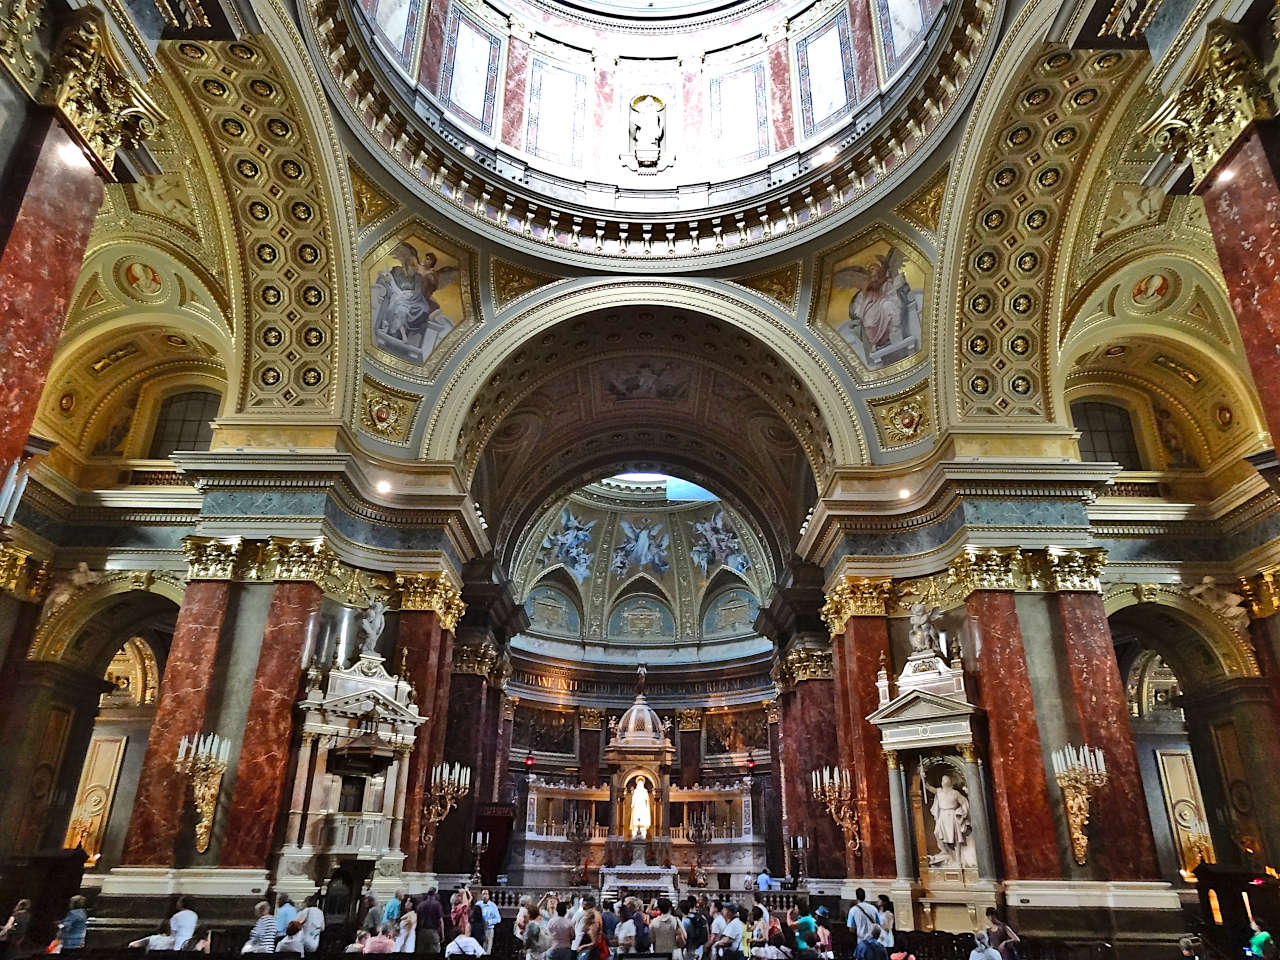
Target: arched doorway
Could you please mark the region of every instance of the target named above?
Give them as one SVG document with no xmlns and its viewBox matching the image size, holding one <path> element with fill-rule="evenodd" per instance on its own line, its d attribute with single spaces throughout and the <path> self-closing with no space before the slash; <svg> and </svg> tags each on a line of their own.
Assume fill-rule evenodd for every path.
<svg viewBox="0 0 1280 960">
<path fill-rule="evenodd" d="M 1129 714 L 1162 874 L 1173 883 L 1185 883 L 1202 856 L 1210 862 L 1259 867 L 1270 860 L 1276 836 L 1275 815 L 1255 788 L 1259 759 L 1275 749 L 1275 735 L 1264 679 L 1243 675 L 1209 625 L 1200 623 L 1194 615 L 1163 603 L 1141 602 L 1112 613 L 1109 620 L 1129 704 Z"/>
<path fill-rule="evenodd" d="M 5 740 L 13 749 L 0 843 L 10 857 L 82 845 L 90 857 L 85 869 L 101 873 L 118 863 L 178 609 L 173 597 L 109 581 L 82 585 L 79 595 L 51 599 L 59 606 L 46 608 L 31 655 L 14 670 L 14 708 L 9 713 Z"/>
</svg>

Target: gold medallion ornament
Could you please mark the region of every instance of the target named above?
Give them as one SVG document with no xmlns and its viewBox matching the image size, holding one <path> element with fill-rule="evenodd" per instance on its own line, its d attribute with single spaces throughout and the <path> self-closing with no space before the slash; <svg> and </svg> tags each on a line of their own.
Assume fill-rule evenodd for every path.
<svg viewBox="0 0 1280 960">
<path fill-rule="evenodd" d="M 74 137 L 86 151 L 103 178 L 114 180 L 112 168 L 117 150 L 136 147 L 142 140 L 151 138 L 166 118 L 152 99 L 130 76 L 128 69 L 110 39 L 104 16 L 100 9 L 89 5 L 74 12 L 55 46 L 38 100 L 59 112 Z"/>
<path fill-rule="evenodd" d="M 738 282 L 743 285 L 779 303 L 790 313 L 794 314 L 797 308 L 803 265 L 798 261 L 765 273 L 746 277 Z"/>
<path fill-rule="evenodd" d="M 395 581 L 401 592 L 400 610 L 431 611 L 439 615 L 443 629 L 453 632 L 466 607 L 457 588 L 442 572 L 397 572 Z"/>
<path fill-rule="evenodd" d="M 950 164 L 944 164 L 942 168 L 935 173 L 924 186 L 894 210 L 901 217 L 921 229 L 933 234 L 937 233 L 940 226 L 943 202 L 950 170 Z"/>
<path fill-rule="evenodd" d="M 912 443 L 934 432 L 930 409 L 931 405 L 929 381 L 925 380 L 905 390 L 885 397 L 867 400 L 873 414 L 882 449 L 891 449 Z"/>
<path fill-rule="evenodd" d="M 422 399 L 419 395 L 394 388 L 379 382 L 366 374 L 363 378 L 360 403 L 360 426 L 362 430 L 387 441 L 402 444 L 408 441 Z"/>
<path fill-rule="evenodd" d="M 522 297 L 560 279 L 532 271 L 494 257 L 491 261 L 491 280 L 495 308 L 501 310 Z"/>
</svg>

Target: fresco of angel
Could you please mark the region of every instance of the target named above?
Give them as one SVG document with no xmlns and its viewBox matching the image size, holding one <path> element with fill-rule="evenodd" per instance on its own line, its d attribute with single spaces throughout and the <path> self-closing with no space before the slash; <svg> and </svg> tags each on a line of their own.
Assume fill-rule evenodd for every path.
<svg viewBox="0 0 1280 960">
<path fill-rule="evenodd" d="M 837 325 L 837 332 L 855 351 L 866 366 L 874 369 L 904 358 L 920 349 L 923 287 L 913 287 L 906 274 L 907 259 L 899 249 L 889 245 L 886 253 L 874 252 L 866 262 L 837 269 L 832 276 L 832 290 L 856 290 L 849 302 L 847 319 Z"/>
<path fill-rule="evenodd" d="M 647 564 L 655 574 L 662 575 L 669 569 L 670 534 L 663 531 L 664 524 L 622 520 L 620 524 L 624 535 L 624 541 L 615 548 L 611 564 L 612 571 L 618 576 L 623 576 L 631 566 L 642 567 Z"/>
<path fill-rule="evenodd" d="M 559 561 L 580 584 L 589 576 L 594 552 L 589 549 L 592 537 L 592 529 L 597 521 L 583 521 L 567 509 L 561 509 L 559 526 L 549 530 L 542 540 L 538 561 L 542 565 Z"/>
<path fill-rule="evenodd" d="M 694 540 L 690 555 L 705 577 L 709 570 L 722 563 L 741 574 L 750 568 L 750 558 L 742 547 L 738 535 L 726 518 L 724 509 L 717 509 L 708 519 L 690 522 L 694 533 Z"/>
<path fill-rule="evenodd" d="M 371 301 L 372 333 L 375 344 L 393 355 L 417 364 L 423 364 L 435 348 L 462 319 L 448 315 L 437 298 L 439 291 L 458 283 L 460 276 L 459 268 L 441 264 L 436 254 L 430 251 L 421 252 L 409 241 L 400 241 L 388 257 L 397 264 L 378 271 L 372 285 Z"/>
</svg>

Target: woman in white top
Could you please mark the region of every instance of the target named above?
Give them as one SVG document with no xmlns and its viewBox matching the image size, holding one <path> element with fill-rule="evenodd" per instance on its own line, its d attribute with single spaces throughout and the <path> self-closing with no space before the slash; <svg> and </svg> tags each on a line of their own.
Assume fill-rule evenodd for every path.
<svg viewBox="0 0 1280 960">
<path fill-rule="evenodd" d="M 518 910 L 513 924 L 513 934 L 516 939 L 523 943 L 525 939 L 525 931 L 530 919 L 530 908 L 532 904 L 532 897 L 528 895 L 522 895 L 519 900 Z"/>
<path fill-rule="evenodd" d="M 401 912 L 396 940 L 396 952 L 409 953 L 416 953 L 416 928 L 417 914 L 412 908 L 409 898 L 405 897 Z"/>
<path fill-rule="evenodd" d="M 317 905 L 317 895 L 311 895 L 305 900 L 306 905 L 296 918 L 302 925 L 302 937 L 306 954 L 313 954 L 319 951 L 320 937 L 325 928 L 325 919 L 323 910 Z"/>
<path fill-rule="evenodd" d="M 892 902 L 888 896 L 882 894 L 878 898 L 878 906 L 881 917 L 880 921 L 881 931 L 880 943 L 887 948 L 893 947 L 896 941 L 894 929 L 896 921 Z"/>
<path fill-rule="evenodd" d="M 161 924 L 154 934 L 129 943 L 129 947 L 135 949 L 141 948 L 147 950 L 170 951 L 175 949 L 175 942 L 167 924 Z"/>
<path fill-rule="evenodd" d="M 174 949 L 183 949 L 194 936 L 198 922 L 198 916 L 185 897 L 179 897 L 176 904 L 176 912 L 170 917 L 168 932 L 172 935 L 174 942 Z"/>
<path fill-rule="evenodd" d="M 291 953 L 302 955 L 305 951 L 304 939 L 301 924 L 296 918 L 289 922 L 285 929 L 285 934 L 276 945 L 275 952 L 280 953 Z"/>
</svg>

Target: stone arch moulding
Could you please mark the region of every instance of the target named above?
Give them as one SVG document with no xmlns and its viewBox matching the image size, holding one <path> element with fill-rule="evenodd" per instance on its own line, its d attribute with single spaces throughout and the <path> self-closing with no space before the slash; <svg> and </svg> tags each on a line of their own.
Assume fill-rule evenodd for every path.
<svg viewBox="0 0 1280 960">
<path fill-rule="evenodd" d="M 869 462 L 865 433 L 851 399 L 832 366 L 792 324 L 746 299 L 740 292 L 716 283 L 655 278 L 598 280 L 542 300 L 511 316 L 469 351 L 448 380 L 431 413 L 422 441 L 421 457 L 430 462 L 448 462 L 460 456 L 456 445 L 473 399 L 496 370 L 523 345 L 551 327 L 577 315 L 625 303 L 664 306 L 699 313 L 738 328 L 775 352 L 812 393 L 832 440 L 832 466 L 862 466 Z"/>
<path fill-rule="evenodd" d="M 1108 617 L 1123 610 L 1146 603 L 1152 603 L 1172 611 L 1191 630 L 1204 640 L 1225 677 L 1259 677 L 1260 671 L 1256 658 L 1247 639 L 1243 637 L 1224 619 L 1174 585 L 1168 584 L 1105 584 L 1104 603 Z"/>
<path fill-rule="evenodd" d="M 43 613 L 26 659 L 61 662 L 68 662 L 71 644 L 93 617 L 104 609 L 112 599 L 131 592 L 149 593 L 168 599 L 180 608 L 185 591 L 185 583 L 178 573 L 167 571 L 107 571 L 100 580 L 76 593 L 47 616 Z"/>
<path fill-rule="evenodd" d="M 1116 51 L 1071 50 L 1045 42 L 1058 7 L 1047 0 L 1031 0 L 1017 17 L 998 49 L 968 122 L 956 157 L 942 257 L 935 272 L 933 302 L 939 305 L 933 353 L 939 372 L 941 428 L 1000 420 L 1002 431 L 1021 421 L 1029 425 L 1063 422 L 1062 412 L 1051 407 L 1049 392 L 1051 319 L 1065 291 L 1045 278 L 1054 276 L 1083 199 L 1073 197 L 1075 185 L 1088 174 L 1119 115 L 1116 107 L 1132 88 L 1138 56 Z"/>
</svg>

